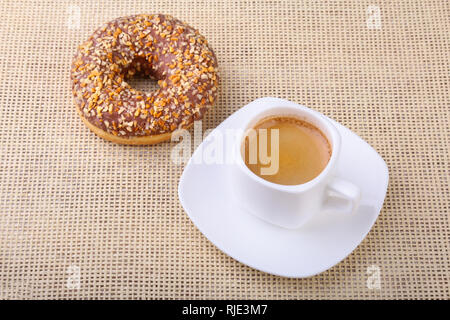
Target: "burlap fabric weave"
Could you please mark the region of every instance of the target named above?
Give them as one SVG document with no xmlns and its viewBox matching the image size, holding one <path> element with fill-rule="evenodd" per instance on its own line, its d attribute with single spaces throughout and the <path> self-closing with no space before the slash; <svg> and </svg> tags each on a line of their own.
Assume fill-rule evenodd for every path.
<svg viewBox="0 0 450 320">
<path fill-rule="evenodd" d="M 79 299 L 98 298 L 195 298 L 340 299 L 363 298 L 450 299 L 449 232 L 449 118 L 450 5 L 448 1 L 179 1 L 20 1 L 2 0 L 0 8 L 0 298 L 75 298 Z M 188 218 L 178 201 L 177 185 L 184 166 L 171 163 L 169 156 L 173 143 L 136 147 L 116 145 L 98 138 L 82 124 L 72 102 L 69 74 L 71 60 L 77 46 L 104 22 L 124 15 L 159 12 L 171 14 L 198 28 L 206 37 L 217 54 L 221 71 L 220 97 L 203 122 L 203 129 L 213 128 L 240 107 L 259 97 L 276 96 L 304 104 L 333 118 L 358 134 L 376 149 L 386 161 L 391 172 L 388 193 L 381 215 L 367 237 L 349 257 L 328 271 L 308 279 L 289 279 L 262 273 L 239 263 L 221 252 L 200 233 Z M 70 280 L 78 271 L 80 275 L 79 289 Z M 370 278 L 379 271 L 379 285 Z"/>
</svg>

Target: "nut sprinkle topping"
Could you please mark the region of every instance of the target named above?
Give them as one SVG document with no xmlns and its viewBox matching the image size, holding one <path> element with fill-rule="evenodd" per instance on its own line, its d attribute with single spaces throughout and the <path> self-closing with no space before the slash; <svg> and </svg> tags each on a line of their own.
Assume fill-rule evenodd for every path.
<svg viewBox="0 0 450 320">
<path fill-rule="evenodd" d="M 106 24 L 94 32 L 87 41 L 80 45 L 73 60 L 71 70 L 72 89 L 75 103 L 82 116 L 90 123 L 101 130 L 118 137 L 129 138 L 170 133 L 177 129 L 189 127 L 193 121 L 201 119 L 208 108 L 216 101 L 218 80 L 216 56 L 209 47 L 206 39 L 194 28 L 168 15 L 149 15 L 143 14 L 119 18 Z M 158 80 L 159 88 L 153 92 L 142 92 L 131 87 L 126 81 L 137 74 Z"/>
</svg>

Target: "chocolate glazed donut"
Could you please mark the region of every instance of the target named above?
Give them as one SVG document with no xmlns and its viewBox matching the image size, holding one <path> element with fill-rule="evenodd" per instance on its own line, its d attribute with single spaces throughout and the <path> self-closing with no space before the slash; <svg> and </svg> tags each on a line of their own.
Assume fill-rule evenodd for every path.
<svg viewBox="0 0 450 320">
<path fill-rule="evenodd" d="M 71 71 L 72 89 L 77 110 L 85 124 L 95 133 L 106 140 L 123 144 L 151 144 L 170 139 L 172 132 L 177 129 L 190 127 L 194 121 L 202 118 L 207 109 L 213 105 L 216 99 L 218 79 L 216 57 L 209 47 L 206 39 L 190 26 L 168 15 L 149 15 L 144 14 L 119 18 L 108 23 L 96 31 L 87 41 L 80 45 L 73 60 Z M 153 92 L 142 92 L 133 88 L 125 81 L 136 74 L 141 74 L 158 80 L 159 88 Z"/>
</svg>

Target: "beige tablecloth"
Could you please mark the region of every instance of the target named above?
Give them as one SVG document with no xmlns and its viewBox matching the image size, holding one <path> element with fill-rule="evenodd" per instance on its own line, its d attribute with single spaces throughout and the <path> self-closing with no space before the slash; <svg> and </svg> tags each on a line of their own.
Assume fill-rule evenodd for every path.
<svg viewBox="0 0 450 320">
<path fill-rule="evenodd" d="M 449 298 L 449 148 L 450 104 L 449 100 L 450 6 L 448 1 L 141 1 L 32 1 L 2 0 L 0 7 L 0 298 L 266 298 L 270 299 L 379 298 Z M 71 59 L 77 46 L 104 22 L 123 15 L 160 12 L 171 14 L 198 28 L 217 53 L 221 71 L 220 97 L 203 122 L 203 129 L 213 128 L 239 108 L 258 97 L 276 96 L 304 104 L 333 118 L 358 134 L 378 151 L 389 166 L 390 180 L 387 198 L 379 218 L 367 237 L 349 257 L 328 271 L 308 279 L 289 279 L 262 273 L 239 263 L 221 252 L 200 233 L 188 218 L 178 201 L 177 185 L 184 166 L 170 162 L 171 143 L 138 147 L 116 145 L 98 138 L 83 125 L 72 104 L 69 74 Z"/>
</svg>

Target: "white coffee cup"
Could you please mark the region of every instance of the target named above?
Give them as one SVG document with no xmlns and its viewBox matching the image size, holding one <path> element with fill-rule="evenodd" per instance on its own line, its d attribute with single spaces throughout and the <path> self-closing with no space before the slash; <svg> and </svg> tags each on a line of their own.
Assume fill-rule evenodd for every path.
<svg viewBox="0 0 450 320">
<path fill-rule="evenodd" d="M 254 102 L 261 103 L 261 111 L 256 113 L 249 119 L 244 121 L 243 132 L 237 135 L 234 146 L 234 153 L 235 159 L 230 176 L 233 190 L 237 203 L 250 213 L 272 224 L 291 229 L 298 228 L 304 224 L 316 214 L 326 211 L 332 214 L 352 214 L 357 209 L 360 197 L 360 188 L 340 177 L 335 176 L 336 166 L 341 146 L 341 137 L 334 125 L 323 115 L 313 110 L 286 100 L 276 99 L 261 99 Z M 331 156 L 325 169 L 314 179 L 303 184 L 295 185 L 281 185 L 267 181 L 253 173 L 246 165 L 242 157 L 241 148 L 247 130 L 253 128 L 260 120 L 272 116 L 289 116 L 301 119 L 312 124 L 322 131 L 330 143 L 332 150 Z"/>
</svg>

